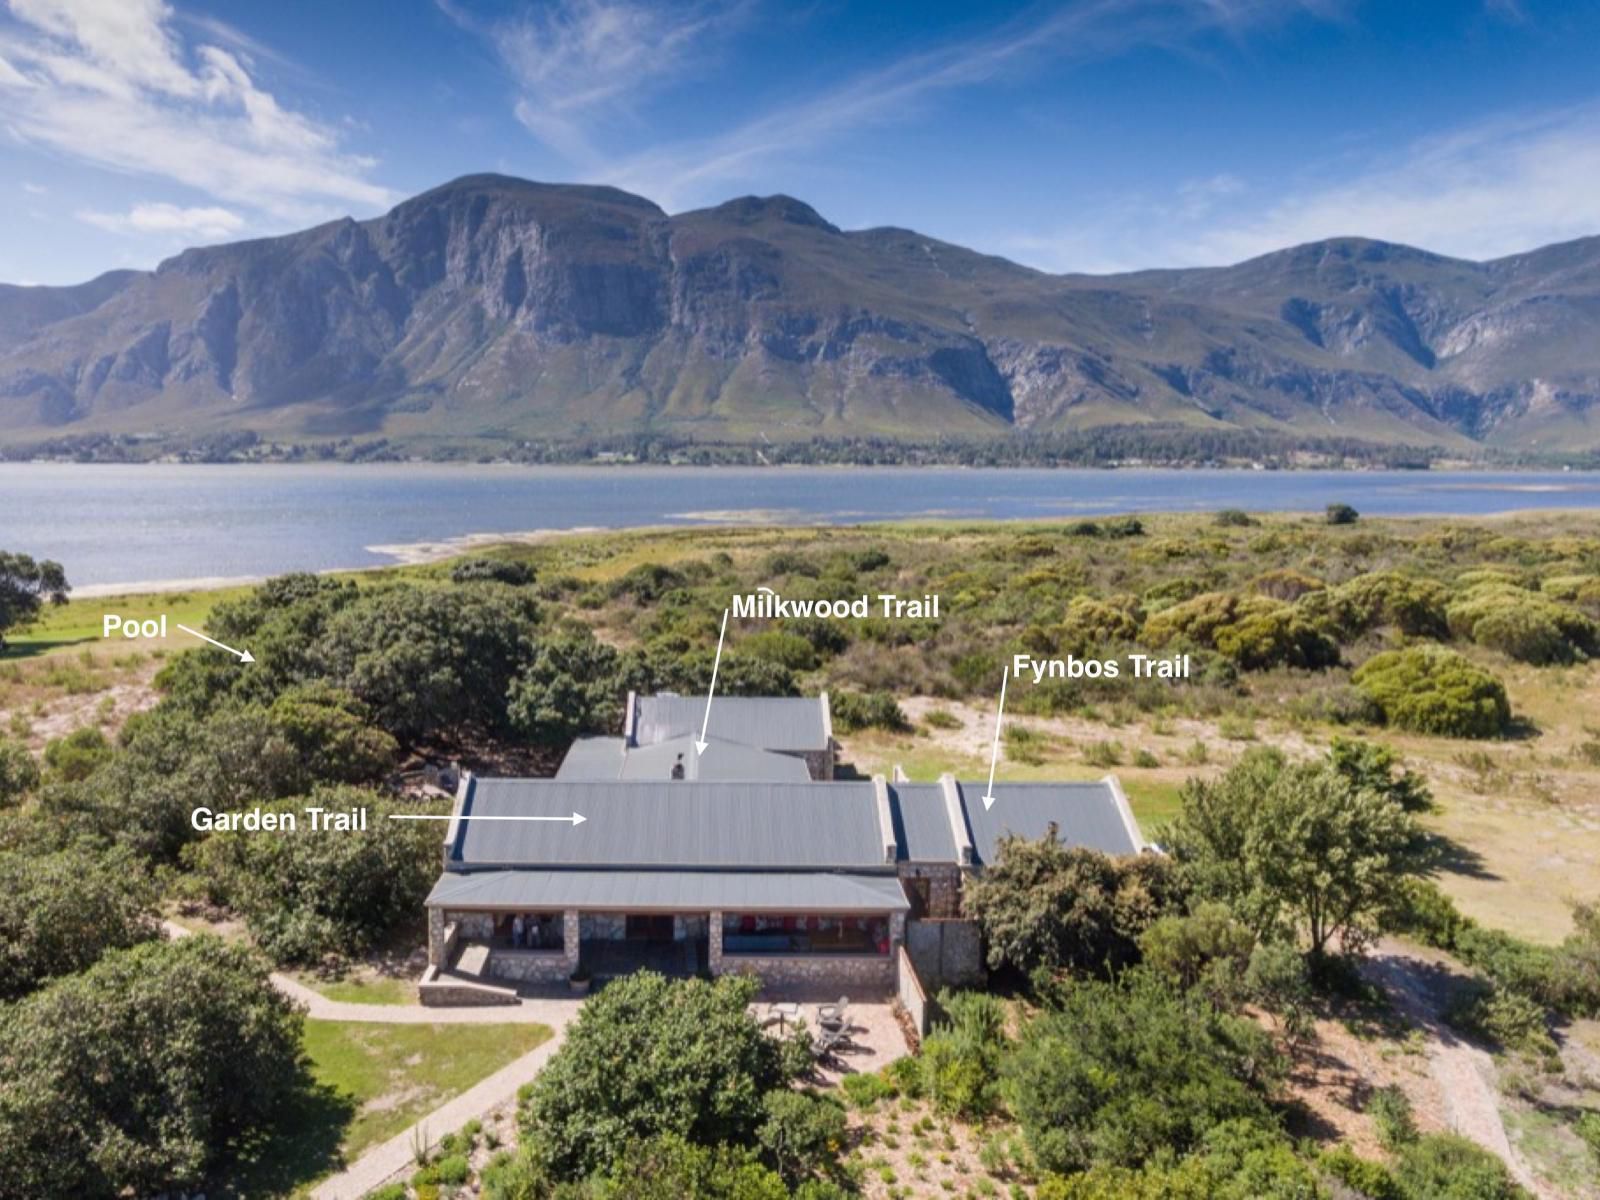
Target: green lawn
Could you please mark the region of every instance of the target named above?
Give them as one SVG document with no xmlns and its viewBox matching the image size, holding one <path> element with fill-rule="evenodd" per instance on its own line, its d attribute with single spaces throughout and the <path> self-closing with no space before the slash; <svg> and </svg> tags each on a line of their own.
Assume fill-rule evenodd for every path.
<svg viewBox="0 0 1600 1200">
<path fill-rule="evenodd" d="M 101 648 L 116 649 L 126 646 L 149 650 L 153 643 L 114 638 L 102 642 L 103 620 L 106 613 L 115 613 L 129 619 L 145 619 L 167 614 L 169 635 L 163 645 L 174 651 L 204 644 L 175 629 L 178 622 L 203 631 L 206 618 L 217 603 L 246 594 L 251 589 L 238 587 L 204 591 L 113 595 L 73 599 L 61 606 L 45 606 L 37 622 L 7 639 L 11 656 L 36 655 L 71 647 L 98 644 Z"/>
<path fill-rule="evenodd" d="M 399 1133 L 453 1097 L 549 1039 L 552 1031 L 539 1024 L 431 1025 L 354 1023 L 306 1020 L 303 1044 L 312 1086 L 262 1144 L 245 1149 L 244 1162 L 225 1194 L 254 1197 L 299 1196 L 316 1180 L 356 1160 L 366 1150 Z"/>
<path fill-rule="evenodd" d="M 337 979 L 325 979 L 308 972 L 297 974 L 298 981 L 331 1000 L 342 1002 L 384 1005 L 406 1005 L 418 1003 L 415 983 L 407 979 L 367 975 Z"/>
</svg>

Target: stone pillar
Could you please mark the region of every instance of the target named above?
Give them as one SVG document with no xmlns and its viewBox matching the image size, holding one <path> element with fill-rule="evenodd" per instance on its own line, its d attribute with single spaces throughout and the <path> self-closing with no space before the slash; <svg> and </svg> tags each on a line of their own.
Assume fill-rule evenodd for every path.
<svg viewBox="0 0 1600 1200">
<path fill-rule="evenodd" d="M 563 945 L 566 968 L 568 976 L 577 971 L 580 960 L 580 945 L 581 929 L 580 912 L 576 909 L 566 909 L 563 914 Z"/>
<path fill-rule="evenodd" d="M 899 947 L 904 943 L 906 927 L 906 913 L 897 911 L 891 914 L 890 921 L 890 943 L 889 952 L 891 959 L 896 958 Z"/>
<path fill-rule="evenodd" d="M 723 974 L 723 911 L 713 910 L 708 915 L 708 969 L 713 976 Z"/>
<path fill-rule="evenodd" d="M 427 909 L 428 931 L 428 963 L 442 970 L 446 967 L 446 947 L 445 916 L 442 909 L 431 907 Z"/>
</svg>

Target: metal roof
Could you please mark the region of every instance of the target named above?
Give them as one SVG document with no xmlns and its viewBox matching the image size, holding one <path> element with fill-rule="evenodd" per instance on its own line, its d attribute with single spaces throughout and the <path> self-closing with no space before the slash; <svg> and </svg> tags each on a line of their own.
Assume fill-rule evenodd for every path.
<svg viewBox="0 0 1600 1200">
<path fill-rule="evenodd" d="M 978 865 L 994 862 L 999 839 L 1009 832 L 1031 840 L 1043 837 L 1052 821 L 1058 826 L 1058 840 L 1068 845 L 1086 847 L 1115 855 L 1134 855 L 1141 850 L 1110 781 L 1062 782 L 994 783 L 995 804 L 987 811 L 981 801 L 986 789 L 985 782 L 963 782 L 959 786 Z"/>
<path fill-rule="evenodd" d="M 942 788 L 939 784 L 913 783 L 895 783 L 888 788 L 900 860 L 914 862 L 956 862 L 957 852 Z"/>
<path fill-rule="evenodd" d="M 574 907 L 589 910 L 668 910 L 893 912 L 910 908 L 897 876 L 820 872 L 518 870 L 498 870 L 443 874 L 425 902 L 433 907 L 509 908 L 528 910 L 550 910 Z"/>
<path fill-rule="evenodd" d="M 613 780 L 619 776 L 626 752 L 626 746 L 623 738 L 596 736 L 576 739 L 572 742 L 557 771 L 556 779 Z"/>
<path fill-rule="evenodd" d="M 465 866 L 598 866 L 777 869 L 886 868 L 872 782 L 720 782 L 473 778 L 469 784 L 448 862 Z M 568 816 L 581 812 L 586 822 L 474 820 L 483 816 Z"/>
<path fill-rule="evenodd" d="M 705 724 L 707 736 L 766 750 L 787 751 L 825 750 L 829 744 L 828 720 L 820 697 L 756 697 L 718 696 L 713 699 L 707 724 L 705 698 L 660 694 L 638 697 L 634 737 L 639 746 L 652 745 L 679 738 L 697 736 Z"/>
<path fill-rule="evenodd" d="M 674 766 L 682 763 L 685 780 L 761 782 L 810 781 L 809 769 L 803 759 L 709 737 L 705 754 L 697 754 L 692 735 L 652 745 L 628 748 L 620 738 L 587 738 L 574 742 L 555 777 L 562 780 L 671 780 Z"/>
</svg>

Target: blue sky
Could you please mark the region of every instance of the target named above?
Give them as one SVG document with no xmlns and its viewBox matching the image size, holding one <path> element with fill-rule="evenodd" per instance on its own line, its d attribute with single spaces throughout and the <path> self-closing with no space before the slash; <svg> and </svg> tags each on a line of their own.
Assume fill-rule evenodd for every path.
<svg viewBox="0 0 1600 1200">
<path fill-rule="evenodd" d="M 517 3 L 482 0 L 0 0 L 0 281 L 65 284 L 116 266 L 148 267 L 186 245 L 282 232 L 348 213 L 362 218 L 450 177 L 486 169 L 546 180 L 616 183 L 677 212 L 749 193 L 790 192 L 846 228 L 895 223 L 1055 271 L 1223 263 L 1316 237 L 1361 233 L 1482 259 L 1600 230 L 1600 0 L 1087 0 L 1063 4 L 789 0 L 539 0 Z"/>
</svg>

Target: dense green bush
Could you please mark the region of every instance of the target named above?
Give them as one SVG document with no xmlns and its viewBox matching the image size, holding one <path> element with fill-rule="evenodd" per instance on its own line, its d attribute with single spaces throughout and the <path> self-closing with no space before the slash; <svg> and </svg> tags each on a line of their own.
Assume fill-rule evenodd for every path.
<svg viewBox="0 0 1600 1200">
<path fill-rule="evenodd" d="M 1514 1181 L 1505 1165 L 1498 1157 L 1469 1140 L 1456 1134 L 1439 1133 L 1422 1136 L 1402 1149 L 1395 1164 L 1394 1176 L 1406 1200 L 1524 1200 L 1529 1194 Z"/>
<path fill-rule="evenodd" d="M 1190 914 L 1171 914 L 1161 917 L 1144 932 L 1138 943 L 1145 964 L 1154 972 L 1186 990 L 1202 985 L 1215 1000 L 1229 993 L 1242 980 L 1256 942 L 1253 932 L 1235 920 L 1227 905 L 1212 901 L 1199 904 Z"/>
<path fill-rule="evenodd" d="M 1196 1151 L 1174 1164 L 1169 1155 L 1160 1155 L 1139 1169 L 1100 1165 L 1073 1176 L 1047 1176 L 1036 1192 L 1035 1200 L 1319 1200 L 1325 1194 L 1314 1167 L 1297 1157 L 1290 1141 L 1276 1129 L 1249 1121 L 1232 1120 L 1207 1131 Z"/>
<path fill-rule="evenodd" d="M 974 1120 L 990 1114 L 996 1106 L 1001 1063 L 1007 1046 L 1004 1008 L 994 996 L 980 992 L 941 993 L 938 1000 L 942 1015 L 922 1047 L 920 1059 L 921 1089 L 938 1112 Z"/>
<path fill-rule="evenodd" d="M 111 756 L 112 747 L 100 730 L 91 726 L 83 726 L 60 738 L 51 740 L 45 747 L 43 758 L 45 766 L 53 779 L 70 783 L 84 780 L 102 763 Z"/>
<path fill-rule="evenodd" d="M 127 851 L 96 852 L 79 845 L 53 853 L 42 854 L 30 849 L 0 852 L 0 995 L 0 1001 L 15 1000 L 53 978 L 84 970 L 110 951 L 159 937 L 155 891 L 145 874 Z"/>
<path fill-rule="evenodd" d="M 15 805 L 38 787 L 41 777 L 38 764 L 24 745 L 0 736 L 0 809 Z"/>
<path fill-rule="evenodd" d="M 1060 625 L 1055 632 L 1056 647 L 1063 653 L 1082 656 L 1130 641 L 1137 637 L 1139 626 L 1136 614 L 1128 609 L 1079 595 L 1070 602 Z"/>
<path fill-rule="evenodd" d="M 1366 1111 L 1373 1121 L 1380 1142 L 1389 1152 L 1397 1151 L 1415 1140 L 1418 1134 L 1410 1102 L 1401 1088 L 1391 1085 L 1375 1089 L 1368 1101 Z"/>
<path fill-rule="evenodd" d="M 1043 1170 L 1064 1174 L 1100 1166 L 1136 1167 L 1157 1154 L 1186 1154 L 1220 1124 L 1239 1118 L 1259 1126 L 1272 1124 L 1268 1097 L 1284 1068 L 1265 1031 L 1251 1021 L 1221 1012 L 1194 994 L 1180 991 L 1137 968 L 1114 983 L 1082 982 L 1064 987 L 1055 1007 L 1029 1022 L 1004 1066 L 1005 1096 L 1023 1130 L 1033 1156 Z"/>
<path fill-rule="evenodd" d="M 779 629 L 770 629 L 742 638 L 739 648 L 741 654 L 775 663 L 793 672 L 813 671 L 819 664 L 818 654 L 812 642 L 798 634 Z"/>
<path fill-rule="evenodd" d="M 63 978 L 0 1011 L 0 1063 L 5 1063 L 5 1085 L 0 1091 L 0 1177 L 9 1196 L 111 1197 L 196 1189 L 240 1139 L 271 1127 L 300 1081 L 300 1014 L 268 981 L 266 964 L 251 951 L 202 934 L 174 942 L 158 941 L 110 953 L 84 972 Z"/>
<path fill-rule="evenodd" d="M 584 1004 L 560 1048 L 534 1082 L 521 1107 L 521 1128 L 539 1162 L 556 1178 L 574 1180 L 614 1167 L 628 1145 L 672 1134 L 702 1146 L 724 1143 L 751 1145 L 766 1117 L 765 1094 L 786 1084 L 777 1042 L 761 1031 L 748 1009 L 760 984 L 747 976 L 723 976 L 714 981 L 668 979 L 643 971 L 612 983 Z"/>
<path fill-rule="evenodd" d="M 910 731 L 911 724 L 893 695 L 887 692 L 864 693 L 841 691 L 830 694 L 830 712 L 836 727 L 845 733 L 863 729 L 874 728 L 895 732 Z"/>
<path fill-rule="evenodd" d="M 1600 649 L 1600 626 L 1576 610 L 1542 595 L 1503 583 L 1487 582 L 1473 587 L 1446 611 L 1452 635 L 1504 653 L 1509 657 L 1538 665 L 1570 662 L 1593 655 Z"/>
<path fill-rule="evenodd" d="M 1330 525 L 1342 525 L 1353 524 L 1359 519 L 1359 513 L 1350 505 L 1343 503 L 1331 503 L 1326 506 L 1325 515 L 1326 523 Z"/>
<path fill-rule="evenodd" d="M 1446 607 L 1450 592 L 1434 580 L 1411 577 L 1391 570 L 1359 575 L 1327 591 L 1311 593 L 1301 598 L 1297 605 L 1311 619 L 1327 618 L 1346 638 L 1352 638 L 1379 627 L 1392 627 L 1409 636 L 1443 639 L 1449 636 Z"/>
<path fill-rule="evenodd" d="M 839 1155 L 846 1142 L 847 1122 L 843 1108 L 836 1099 L 782 1088 L 768 1092 L 763 1101 L 765 1118 L 757 1130 L 757 1139 L 770 1163 L 788 1185 L 793 1188 L 813 1178 L 831 1178 L 839 1171 Z"/>
<path fill-rule="evenodd" d="M 1504 687 L 1493 675 L 1452 651 L 1433 646 L 1417 646 L 1381 653 L 1364 662 L 1352 675 L 1352 683 L 1383 712 L 1385 720 L 1396 727 L 1422 733 L 1465 738 L 1488 738 L 1502 735 L 1510 725 L 1511 713 Z"/>
<path fill-rule="evenodd" d="M 1054 825 L 1038 841 L 1009 836 L 1001 839 L 995 861 L 965 884 L 964 912 L 981 925 L 989 967 L 996 969 L 1008 966 L 1025 973 L 1069 967 L 1097 970 L 1131 963 L 1138 958 L 1137 939 L 1161 913 L 1173 890 L 1168 860 L 1152 855 L 1119 860 L 1086 848 L 1061 845 Z"/>
<path fill-rule="evenodd" d="M 478 582 L 494 582 L 514 586 L 529 586 L 535 581 L 535 574 L 531 566 L 526 563 L 502 558 L 473 558 L 460 561 L 453 565 L 450 574 L 451 581 L 458 584 Z"/>
<path fill-rule="evenodd" d="M 508 707 L 509 721 L 520 734 L 536 744 L 563 749 L 576 737 L 616 730 L 621 724 L 623 703 L 628 691 L 645 683 L 649 674 L 635 656 L 623 654 L 588 635 L 541 642 L 531 661 L 511 683 Z"/>
<path fill-rule="evenodd" d="M 329 955 L 358 955 L 374 947 L 398 924 L 414 919 L 437 872 L 438 832 L 428 822 L 388 820 L 388 813 L 414 811 L 377 792 L 345 786 L 316 789 L 309 797 L 262 806 L 264 811 L 295 814 L 300 824 L 295 833 L 217 832 L 191 847 L 186 857 L 211 899 L 241 913 L 258 944 L 279 963 L 310 962 Z M 363 832 L 335 836 L 311 832 L 304 809 L 311 806 L 340 811 L 365 806 L 369 827 Z"/>
<path fill-rule="evenodd" d="M 1236 624 L 1218 629 L 1215 639 L 1215 648 L 1245 670 L 1263 670 L 1278 666 L 1286 666 L 1307 669 L 1321 669 L 1336 665 L 1339 659 L 1338 646 L 1327 634 L 1291 608 L 1279 608 L 1246 617 Z"/>
<path fill-rule="evenodd" d="M 241 600 L 217 605 L 209 622 L 220 639 L 251 651 L 257 661 L 244 671 L 229 657 L 207 650 L 182 654 L 158 676 L 172 706 L 203 717 L 230 701 L 268 705 L 282 692 L 301 684 L 326 683 L 349 693 L 365 705 L 375 723 L 406 745 L 428 738 L 505 730 L 509 684 L 533 658 L 540 606 L 527 590 L 494 585 L 454 588 L 393 583 L 361 588 L 311 576 L 288 576 L 268 582 Z"/>
</svg>

